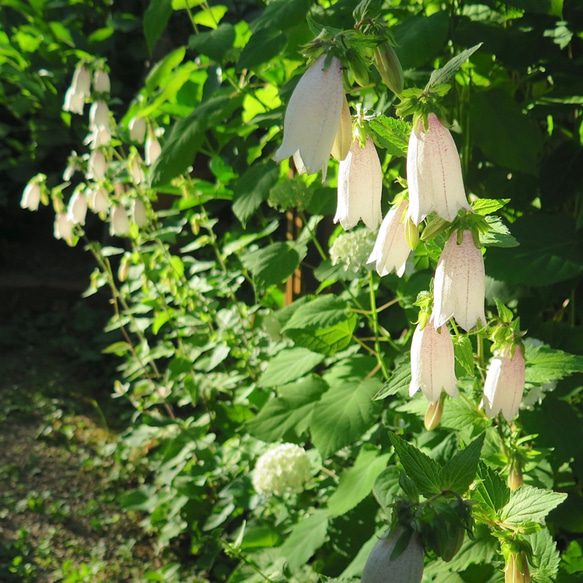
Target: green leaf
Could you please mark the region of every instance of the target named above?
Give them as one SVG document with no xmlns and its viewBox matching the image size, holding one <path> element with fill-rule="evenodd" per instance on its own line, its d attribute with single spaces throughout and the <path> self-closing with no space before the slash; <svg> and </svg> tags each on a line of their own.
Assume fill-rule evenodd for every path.
<svg viewBox="0 0 583 583">
<path fill-rule="evenodd" d="M 470 375 L 474 375 L 474 356 L 471 342 L 468 336 L 462 335 L 456 335 L 458 336 L 453 336 L 454 350 L 455 357 L 457 362 L 464 370 L 464 371 Z"/>
<path fill-rule="evenodd" d="M 314 406 L 328 388 L 327 383 L 317 376 L 312 376 L 302 381 L 283 386 L 279 390 L 279 397 L 267 402 L 256 417 L 246 424 L 251 434 L 267 442 L 274 442 L 284 437 L 288 432 L 293 430 L 299 437 L 309 424 Z"/>
<path fill-rule="evenodd" d="M 242 256 L 241 260 L 245 268 L 249 270 L 253 275 L 257 282 L 266 287 L 279 284 L 283 282 L 292 275 L 299 265 L 302 259 L 297 247 L 291 243 L 287 242 L 277 242 Z"/>
<path fill-rule="evenodd" d="M 169 19 L 173 11 L 172 4 L 172 0 L 152 0 L 144 14 L 144 33 L 148 47 L 149 52 L 152 53 L 152 50 L 158 39 L 164 31 L 167 25 Z"/>
<path fill-rule="evenodd" d="M 199 33 L 190 37 L 189 42 L 189 47 L 201 54 L 206 55 L 218 63 L 223 63 L 227 53 L 233 46 L 236 36 L 235 28 L 230 24 L 220 24 L 215 30 Z"/>
<path fill-rule="evenodd" d="M 510 199 L 475 199 L 471 204 L 473 210 L 476 213 L 483 216 L 488 215 L 497 211 L 507 205 L 510 201 Z"/>
<path fill-rule="evenodd" d="M 441 468 L 438 463 L 433 460 L 416 448 L 395 434 L 389 432 L 389 437 L 393 445 L 401 463 L 408 477 L 413 480 L 422 494 L 428 496 L 442 492 L 441 475 Z"/>
<path fill-rule="evenodd" d="M 380 400 L 394 394 L 408 392 L 411 381 L 411 365 L 409 355 L 405 355 L 396 360 L 396 365 L 389 380 L 385 383 L 381 389 L 374 397 L 375 400 Z"/>
<path fill-rule="evenodd" d="M 173 127 L 160 155 L 151 170 L 151 185 L 154 187 L 167 184 L 174 178 L 187 170 L 189 166 L 193 164 L 194 158 L 204 141 L 204 133 L 212 121 L 216 121 L 216 117 L 233 99 L 227 96 L 218 96 L 196 107 L 192 114 L 185 118 L 178 121 Z"/>
<path fill-rule="evenodd" d="M 500 519 L 505 523 L 512 526 L 519 526 L 525 523 L 536 522 L 542 522 L 548 513 L 564 501 L 567 497 L 567 493 L 560 493 L 533 487 L 528 485 L 524 485 L 511 493 L 509 501 L 502 509 L 500 513 Z"/>
<path fill-rule="evenodd" d="M 564 215 L 551 215 L 538 214 L 520 217 L 512 226 L 512 232 L 520 243 L 519 247 L 512 249 L 490 248 L 486 254 L 485 259 L 487 273 L 494 278 L 508 283 L 538 286 L 546 286 L 575 277 L 583 273 L 583 242 L 580 235 L 576 230 L 574 220 Z"/>
<path fill-rule="evenodd" d="M 304 21 L 311 4 L 310 0 L 274 0 L 269 3 L 260 17 L 250 23 L 250 28 L 253 32 L 265 28 L 279 30 L 286 30 Z"/>
<path fill-rule="evenodd" d="M 372 131 L 372 136 L 376 144 L 380 147 L 385 149 L 389 155 L 400 157 L 406 157 L 408 146 L 409 137 L 411 132 L 411 124 L 404 121 L 382 115 L 370 119 L 369 126 Z"/>
<path fill-rule="evenodd" d="M 277 29 L 269 28 L 261 28 L 252 35 L 240 54 L 237 64 L 237 71 L 248 69 L 254 70 L 259 66 L 269 61 L 281 53 L 287 44 L 287 36 Z"/>
<path fill-rule="evenodd" d="M 286 330 L 286 334 L 297 346 L 301 346 L 310 350 L 330 356 L 348 347 L 352 341 L 354 331 L 358 322 L 358 318 L 356 314 L 352 314 L 348 319 L 333 326 L 328 328 L 322 328 L 314 330 L 296 329 Z"/>
<path fill-rule="evenodd" d="M 186 47 L 179 47 L 169 53 L 161 60 L 154 65 L 146 78 L 145 86 L 148 91 L 153 92 L 158 88 L 163 86 L 182 62 L 186 53 Z"/>
<path fill-rule="evenodd" d="M 425 92 L 438 85 L 447 84 L 450 80 L 467 60 L 481 47 L 483 43 L 480 43 L 472 47 L 463 51 L 454 57 L 443 67 L 433 71 L 425 88 Z"/>
<path fill-rule="evenodd" d="M 393 30 L 396 44 L 395 49 L 404 70 L 419 68 L 426 64 L 430 59 L 438 54 L 447 41 L 449 24 L 449 11 L 439 11 L 428 17 L 422 14 L 407 19 Z"/>
<path fill-rule="evenodd" d="M 283 332 L 290 329 L 308 328 L 306 329 L 328 328 L 340 322 L 347 320 L 351 315 L 348 309 L 348 305 L 346 301 L 331 294 L 328 294 L 312 299 L 298 308 L 293 314 L 283 328 Z"/>
<path fill-rule="evenodd" d="M 443 488 L 451 490 L 460 494 L 464 494 L 468 489 L 475 477 L 480 459 L 481 450 L 484 442 L 485 433 L 483 433 L 465 448 L 456 454 L 443 468 L 441 474 L 441 480 Z"/>
<path fill-rule="evenodd" d="M 488 224 L 489 228 L 488 232 L 484 233 L 480 233 L 480 244 L 485 247 L 501 247 L 506 248 L 519 246 L 519 244 L 508 228 L 498 216 L 486 216 L 485 219 Z"/>
<path fill-rule="evenodd" d="M 531 570 L 532 579 L 538 583 L 555 583 L 561 558 L 555 542 L 550 532 L 546 529 L 542 529 L 539 531 L 525 538 L 531 545 L 535 562 L 535 567 Z"/>
<path fill-rule="evenodd" d="M 481 149 L 487 158 L 503 167 L 537 176 L 538 172 L 538 158 L 542 148 L 542 138 L 540 130 L 522 111 L 510 95 L 501 89 L 493 89 L 482 93 L 477 93 L 473 96 L 470 108 L 471 134 L 475 146 Z"/>
<path fill-rule="evenodd" d="M 583 356 L 571 354 L 545 346 L 539 346 L 527 345 L 525 358 L 526 362 L 526 371 L 525 378 L 526 382 L 534 384 L 544 384 L 567 377 L 572 374 L 583 372 Z"/>
<path fill-rule="evenodd" d="M 378 449 L 364 445 L 352 467 L 346 470 L 341 475 L 338 487 L 328 500 L 328 508 L 330 516 L 339 516 L 346 513 L 356 506 L 370 494 L 376 479 L 386 467 L 391 454 L 378 455 Z"/>
<path fill-rule="evenodd" d="M 328 527 L 328 515 L 326 510 L 322 509 L 314 510 L 313 512 L 294 525 L 290 535 L 281 547 L 281 555 L 287 559 L 289 569 L 293 572 L 306 563 L 322 545 L 326 539 Z"/>
<path fill-rule="evenodd" d="M 564 0 L 503 0 L 503 4 L 525 10 L 527 12 L 542 14 L 546 14 L 562 18 L 563 4 Z"/>
<path fill-rule="evenodd" d="M 267 199 L 270 189 L 277 183 L 279 176 L 279 167 L 273 161 L 269 160 L 249 167 L 242 175 L 234 186 L 234 200 L 232 209 L 235 215 L 244 226 L 247 221 L 259 207 L 263 201 Z"/>
<path fill-rule="evenodd" d="M 472 498 L 478 500 L 482 505 L 490 518 L 495 518 L 500 510 L 508 503 L 510 496 L 510 490 L 507 485 L 505 480 L 496 472 L 481 461 L 478 468 L 478 479 L 475 487 L 472 493 Z"/>
<path fill-rule="evenodd" d="M 340 449 L 353 443 L 368 429 L 372 426 L 377 419 L 378 413 L 378 404 L 372 401 L 372 395 L 379 389 L 379 381 L 373 378 L 366 379 L 362 376 L 357 376 L 349 374 L 351 363 L 336 366 L 324 378 L 331 387 L 315 406 L 310 427 L 313 442 L 324 459 Z"/>
<path fill-rule="evenodd" d="M 305 348 L 287 348 L 283 350 L 272 359 L 258 381 L 259 387 L 267 387 L 279 385 L 285 385 L 305 375 L 309 372 L 324 359 L 324 355 L 316 354 Z"/>
</svg>

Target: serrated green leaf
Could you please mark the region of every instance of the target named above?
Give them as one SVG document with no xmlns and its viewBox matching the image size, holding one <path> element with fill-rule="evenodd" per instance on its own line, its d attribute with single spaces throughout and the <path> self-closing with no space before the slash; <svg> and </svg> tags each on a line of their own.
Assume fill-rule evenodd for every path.
<svg viewBox="0 0 583 583">
<path fill-rule="evenodd" d="M 396 452 L 403 467 L 409 478 L 413 480 L 422 494 L 428 496 L 439 493 L 443 490 L 441 482 L 441 468 L 438 463 L 433 460 L 412 445 L 393 433 L 389 433 L 390 440 L 395 448 Z"/>
<path fill-rule="evenodd" d="M 546 529 L 541 530 L 525 538 L 530 543 L 535 559 L 535 565 L 531 572 L 532 579 L 538 583 L 555 583 L 561 558 L 555 542 L 550 532 Z"/>
<path fill-rule="evenodd" d="M 474 212 L 480 215 L 485 216 L 495 212 L 502 208 L 510 202 L 510 199 L 477 199 L 472 201 L 471 205 Z"/>
<path fill-rule="evenodd" d="M 460 436 L 467 440 L 472 439 L 491 426 L 491 421 L 483 415 L 484 414 L 461 399 L 455 399 L 447 398 L 444 405 L 444 410 L 440 424 L 440 426 L 451 429 L 460 433 Z"/>
<path fill-rule="evenodd" d="M 571 354 L 545 346 L 539 346 L 527 345 L 525 358 L 526 362 L 526 367 L 525 378 L 526 382 L 533 384 L 544 384 L 567 377 L 572 374 L 583 372 L 583 356 Z"/>
<path fill-rule="evenodd" d="M 341 516 L 356 506 L 370 494 L 376 479 L 386 467 L 390 454 L 379 455 L 379 451 L 375 448 L 363 446 L 352 468 L 347 469 L 341 474 L 339 484 L 336 490 L 330 497 L 328 501 L 328 511 L 331 516 Z"/>
<path fill-rule="evenodd" d="M 329 388 L 326 382 L 319 377 L 312 376 L 302 381 L 280 387 L 279 396 L 267 402 L 256 417 L 246 424 L 251 434 L 267 442 L 274 442 L 284 437 L 288 432 L 293 430 L 299 437 L 309 424 L 315 403 L 319 400 L 324 392 Z"/>
<path fill-rule="evenodd" d="M 510 498 L 510 491 L 504 479 L 496 472 L 481 461 L 478 468 L 478 480 L 476 486 L 472 492 L 472 498 L 478 500 L 483 506 L 491 518 L 495 518 L 500 510 L 507 504 Z"/>
<path fill-rule="evenodd" d="M 362 377 L 347 376 L 334 383 L 334 374 L 323 377 L 331 386 L 314 408 L 310 429 L 313 442 L 324 459 L 333 453 L 342 448 L 355 442 L 377 419 L 379 409 L 377 403 L 373 402 L 372 395 L 379 389 L 379 381 L 373 378 L 363 380 Z"/>
<path fill-rule="evenodd" d="M 189 166 L 193 164 L 195 156 L 204 142 L 204 134 L 212 117 L 222 110 L 226 106 L 231 105 L 232 98 L 225 96 L 218 96 L 200 105 L 187 117 L 178 121 L 173 127 L 159 157 L 151 169 L 151 186 L 158 186 L 167 184 L 174 178 L 187 170 Z"/>
<path fill-rule="evenodd" d="M 480 43 L 472 47 L 463 51 L 454 57 L 443 67 L 433 71 L 425 88 L 426 92 L 438 85 L 447 84 L 465 62 L 481 47 L 483 43 Z"/>
<path fill-rule="evenodd" d="M 241 260 L 245 268 L 249 270 L 258 282 L 266 287 L 279 284 L 283 282 L 294 273 L 306 253 L 296 246 L 287 242 L 277 242 L 242 256 Z"/>
<path fill-rule="evenodd" d="M 409 355 L 405 355 L 398 360 L 390 378 L 382 387 L 380 391 L 374 396 L 374 400 L 380 400 L 394 394 L 408 392 L 409 386 L 411 382 L 411 367 Z"/>
<path fill-rule="evenodd" d="M 263 201 L 267 199 L 270 190 L 277 182 L 279 175 L 279 168 L 273 161 L 269 160 L 268 161 L 258 164 L 252 166 L 245 171 L 234 186 L 234 200 L 232 209 L 235 215 L 244 226 L 247 221 L 259 207 Z"/>
<path fill-rule="evenodd" d="M 306 563 L 312 556 L 322 545 L 326 539 L 328 527 L 328 515 L 325 509 L 314 510 L 310 515 L 304 517 L 301 521 L 294 525 L 290 535 L 281 547 L 281 555 L 287 559 L 289 569 L 293 572 Z"/>
<path fill-rule="evenodd" d="M 358 317 L 353 313 L 348 319 L 337 324 L 329 328 L 323 328 L 314 330 L 296 329 L 285 330 L 285 333 L 295 344 L 316 352 L 330 356 L 348 347 L 352 341 L 353 333 L 358 322 Z"/>
<path fill-rule="evenodd" d="M 457 335 L 453 337 L 455 359 L 458 363 L 469 375 L 473 375 L 474 371 L 474 357 L 472 345 L 470 339 L 465 335 Z"/>
<path fill-rule="evenodd" d="M 172 0 L 152 0 L 145 12 L 143 21 L 144 31 L 149 52 L 152 53 L 152 50 L 158 39 L 164 31 L 167 25 L 169 19 L 173 11 L 172 4 Z"/>
<path fill-rule="evenodd" d="M 328 294 L 312 299 L 298 308 L 293 314 L 290 319 L 285 325 L 283 330 L 306 328 L 309 329 L 324 328 L 328 328 L 342 321 L 347 320 L 350 316 L 348 305 L 346 301 L 331 294 Z"/>
<path fill-rule="evenodd" d="M 566 493 L 555 492 L 526 485 L 524 485 L 512 492 L 508 503 L 504 506 L 500 512 L 500 517 L 503 522 L 512 526 L 520 526 L 526 523 L 533 522 L 542 522 L 548 513 L 564 501 L 567 497 Z"/>
<path fill-rule="evenodd" d="M 489 228 L 488 232 L 484 233 L 480 233 L 480 244 L 485 247 L 498 247 L 507 248 L 519 246 L 519 243 L 507 227 L 498 216 L 486 216 L 485 219 L 488 224 Z"/>
<path fill-rule="evenodd" d="M 274 357 L 270 362 L 258 381 L 259 387 L 267 387 L 279 385 L 285 385 L 305 375 L 309 372 L 324 359 L 323 355 L 315 353 L 307 349 L 298 347 L 296 348 L 286 348 Z"/>
<path fill-rule="evenodd" d="M 475 477 L 480 459 L 481 450 L 484 442 L 485 432 L 477 438 L 464 449 L 460 451 L 450 460 L 446 464 L 442 469 L 441 474 L 441 480 L 443 488 L 451 490 L 460 494 L 464 494 L 468 489 Z"/>
<path fill-rule="evenodd" d="M 389 155 L 400 157 L 406 157 L 408 146 L 409 137 L 411 132 L 411 125 L 404 121 L 382 115 L 378 115 L 369 121 L 369 126 L 372 131 L 372 136 L 376 144 L 380 147 L 386 150 Z"/>
</svg>

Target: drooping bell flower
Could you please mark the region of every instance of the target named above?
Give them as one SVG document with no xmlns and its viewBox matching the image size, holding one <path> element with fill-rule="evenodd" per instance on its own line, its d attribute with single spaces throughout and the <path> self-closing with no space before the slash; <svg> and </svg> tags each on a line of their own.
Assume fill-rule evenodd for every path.
<svg viewBox="0 0 583 583">
<path fill-rule="evenodd" d="M 135 117 L 130 120 L 128 127 L 130 136 L 130 140 L 135 141 L 133 142 L 143 143 L 146 135 L 146 123 L 143 117 Z"/>
<path fill-rule="evenodd" d="M 102 100 L 98 100 L 93 103 L 90 108 L 89 115 L 89 128 L 92 130 L 99 127 L 110 127 L 111 122 L 110 117 L 110 111 L 108 106 L 106 102 Z"/>
<path fill-rule="evenodd" d="M 411 250 L 407 241 L 405 223 L 408 204 L 407 201 L 402 201 L 400 205 L 393 207 L 384 218 L 378 233 L 374 248 L 367 262 L 368 263 L 376 262 L 376 270 L 380 277 L 387 275 L 394 270 L 400 278 L 405 270 L 407 259 Z"/>
<path fill-rule="evenodd" d="M 359 139 L 354 139 L 349 152 L 345 159 L 340 162 L 338 180 L 338 197 L 337 210 L 334 219 L 335 223 L 340 222 L 344 229 L 348 230 L 355 226 L 361 219 L 369 229 L 375 230 L 381 222 L 382 170 L 378 154 L 370 135 L 366 141 L 365 146 L 361 147 Z"/>
<path fill-rule="evenodd" d="M 89 97 L 91 93 L 91 77 L 88 69 L 83 65 L 78 65 L 75 70 L 73 76 L 71 84 L 71 88 L 77 93 L 83 95 L 83 97 Z"/>
<path fill-rule="evenodd" d="M 161 146 L 157 138 L 153 135 L 147 137 L 145 144 L 145 161 L 146 165 L 151 166 L 157 160 L 161 153 Z"/>
<path fill-rule="evenodd" d="M 105 189 L 106 188 L 94 186 L 88 188 L 86 192 L 88 199 L 88 206 L 94 213 L 98 214 L 103 215 L 107 214 L 109 207 L 109 202 L 107 192 Z"/>
<path fill-rule="evenodd" d="M 73 224 L 85 225 L 87 210 L 88 207 L 86 194 L 81 188 L 77 188 L 75 191 L 68 204 L 67 211 L 67 219 Z"/>
<path fill-rule="evenodd" d="M 64 102 L 62 107 L 63 111 L 77 114 L 82 116 L 85 102 L 85 95 L 76 92 L 70 87 L 65 94 Z"/>
<path fill-rule="evenodd" d="M 454 350 L 452 338 L 446 325 L 436 329 L 431 317 L 424 327 L 417 326 L 413 335 L 411 350 L 411 372 L 412 378 L 409 388 L 409 393 L 412 397 L 420 388 L 428 401 L 432 403 L 436 402 L 443 391 L 456 398 L 459 394 L 456 384 Z"/>
<path fill-rule="evenodd" d="M 86 178 L 96 180 L 98 181 L 104 179 L 107 167 L 107 163 L 104 154 L 99 150 L 93 150 L 89 158 L 88 163 L 88 167 L 86 175 Z"/>
<path fill-rule="evenodd" d="M 110 218 L 110 227 L 109 231 L 111 236 L 128 236 L 130 229 L 130 225 L 126 211 L 121 205 L 117 204 L 112 208 Z"/>
<path fill-rule="evenodd" d="M 31 210 L 29 211 L 34 211 L 38 210 L 40 202 L 41 196 L 41 187 L 37 179 L 33 179 L 28 183 L 23 191 L 21 200 L 20 204 L 21 208 Z"/>
<path fill-rule="evenodd" d="M 435 114 L 429 114 L 427 119 L 429 128 L 425 130 L 422 118 L 417 119 L 410 136 L 407 157 L 407 176 L 409 192 L 409 213 L 416 226 L 433 211 L 446 221 L 452 222 L 460 209 L 471 210 L 466 198 L 459 156 L 455 143 L 448 129 L 443 126 Z"/>
<path fill-rule="evenodd" d="M 483 400 L 484 409 L 488 417 L 495 417 L 500 411 L 509 424 L 516 416 L 521 403 L 525 380 L 525 362 L 521 346 L 515 346 L 513 355 L 512 348 L 509 344 L 495 353 L 489 364 L 485 380 Z"/>
<path fill-rule="evenodd" d="M 326 179 L 327 167 L 336 134 L 340 123 L 344 97 L 341 63 L 337 57 L 327 58 L 327 54 L 321 54 L 303 75 L 293 92 L 285 112 L 283 141 L 273 158 L 277 163 L 291 156 L 299 173 L 312 174 L 322 170 L 322 181 Z"/>
<path fill-rule="evenodd" d="M 132 220 L 138 227 L 142 227 L 148 224 L 148 219 L 146 209 L 144 203 L 139 199 L 133 199 L 131 207 L 131 214 Z"/>
<path fill-rule="evenodd" d="M 139 154 L 135 153 L 135 154 L 130 156 L 128 160 L 129 172 L 131 178 L 135 185 L 139 185 L 145 183 L 146 179 L 144 171 L 142 167 L 143 162 Z"/>
<path fill-rule="evenodd" d="M 461 241 L 458 245 L 458 231 L 454 232 L 448 240 L 438 262 L 435 274 L 434 287 L 434 300 L 433 317 L 437 327 L 444 324 L 453 316 L 457 323 L 467 332 L 479 322 L 486 323 L 484 308 L 485 296 L 485 272 L 483 256 L 480 249 L 476 247 L 472 234 L 469 230 L 464 230 L 462 236 Z"/>
<path fill-rule="evenodd" d="M 62 212 L 55 215 L 54 228 L 54 235 L 55 239 L 61 239 L 66 241 L 70 241 L 73 236 L 73 224 L 68 218 L 66 212 Z"/>
<path fill-rule="evenodd" d="M 95 92 L 100 93 L 110 93 L 110 87 L 111 87 L 109 75 L 106 71 L 100 69 L 95 71 L 93 78 L 93 84 Z"/>
</svg>

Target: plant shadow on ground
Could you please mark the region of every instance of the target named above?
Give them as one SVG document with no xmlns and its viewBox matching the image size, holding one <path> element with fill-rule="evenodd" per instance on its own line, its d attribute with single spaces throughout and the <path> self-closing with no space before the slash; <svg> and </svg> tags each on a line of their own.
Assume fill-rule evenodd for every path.
<svg viewBox="0 0 583 583">
<path fill-rule="evenodd" d="M 0 580 L 4 583 L 28 582 L 49 583 L 61 581 L 68 583 L 109 581 L 165 580 L 156 577 L 168 567 L 155 554 L 152 540 L 139 526 L 139 516 L 124 512 L 116 500 L 130 485 L 113 479 L 116 431 L 122 430 L 128 415 L 119 401 L 113 402 L 110 396 L 115 363 L 104 356 L 100 350 L 111 340 L 101 333 L 109 315 L 108 299 L 100 297 L 82 301 L 81 294 L 87 284 L 92 265 L 89 256 L 50 240 L 24 245 L 22 240 L 8 233 L 8 238 L 1 240 L 0 266 L 4 275 L 0 285 L 0 521 Z"/>
</svg>

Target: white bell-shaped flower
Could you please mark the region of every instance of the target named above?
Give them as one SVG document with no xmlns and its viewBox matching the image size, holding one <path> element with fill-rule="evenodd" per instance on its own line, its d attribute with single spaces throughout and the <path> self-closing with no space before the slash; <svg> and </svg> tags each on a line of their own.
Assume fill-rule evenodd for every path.
<svg viewBox="0 0 583 583">
<path fill-rule="evenodd" d="M 77 114 L 82 116 L 85 102 L 85 96 L 81 93 L 76 92 L 71 86 L 65 93 L 64 103 L 62 107 L 63 111 Z"/>
<path fill-rule="evenodd" d="M 361 219 L 369 229 L 376 230 L 382 219 L 381 205 L 382 189 L 382 170 L 377 151 L 370 135 L 362 148 L 358 139 L 353 140 L 349 153 L 344 160 L 340 162 L 338 180 L 338 197 L 337 210 L 334 219 L 335 223 L 340 222 L 345 230 L 353 228 Z"/>
<path fill-rule="evenodd" d="M 75 69 L 70 87 L 72 88 L 74 92 L 83 96 L 83 98 L 90 96 L 91 92 L 91 77 L 88 69 L 84 65 L 80 65 Z"/>
<path fill-rule="evenodd" d="M 367 263 L 376 262 L 376 272 L 382 277 L 394 271 L 400 278 L 405 271 L 407 259 L 411 250 L 407 241 L 405 223 L 408 205 L 407 201 L 403 201 L 400 205 L 393 207 L 385 217 L 379 230 L 373 251 L 368 259 Z"/>
<path fill-rule="evenodd" d="M 413 396 L 420 388 L 428 401 L 434 403 L 440 398 L 442 390 L 456 398 L 459 394 L 456 384 L 454 348 L 452 339 L 446 325 L 436 329 L 431 317 L 422 330 L 418 324 L 413 335 L 411 350 L 411 372 L 412 378 L 409 389 L 409 396 Z"/>
<path fill-rule="evenodd" d="M 146 123 L 143 117 L 133 117 L 128 124 L 128 128 L 130 136 L 130 140 L 139 143 L 143 143 L 146 135 Z"/>
<path fill-rule="evenodd" d="M 457 231 L 450 236 L 439 259 L 435 273 L 433 318 L 437 327 L 444 324 L 453 316 L 458 324 L 467 331 L 473 328 L 479 320 L 484 324 L 486 323 L 484 308 L 485 296 L 485 272 L 483 256 L 480 249 L 476 247 L 471 232 L 467 230 L 463 232 L 461 243 L 457 242 Z"/>
<path fill-rule="evenodd" d="M 130 223 L 126 211 L 123 206 L 117 204 L 111 209 L 110 222 L 110 227 L 109 231 L 111 236 L 128 236 L 130 229 Z"/>
<path fill-rule="evenodd" d="M 77 188 L 69 201 L 67 209 L 67 219 L 73 224 L 85 225 L 87 210 L 88 206 L 86 194 L 81 188 Z"/>
<path fill-rule="evenodd" d="M 98 180 L 102 180 L 105 176 L 107 167 L 107 163 L 104 154 L 99 150 L 93 150 L 89 158 L 88 163 L 88 167 L 86 175 L 86 179 Z"/>
<path fill-rule="evenodd" d="M 150 136 L 146 139 L 145 146 L 145 161 L 146 165 L 151 166 L 157 160 L 161 153 L 162 149 L 160 144 L 158 140 L 155 136 Z"/>
<path fill-rule="evenodd" d="M 448 129 L 442 125 L 436 115 L 428 114 L 428 130 L 426 131 L 421 118 L 416 121 L 410 136 L 406 164 L 409 195 L 409 213 L 416 226 L 433 211 L 446 221 L 452 222 L 460 209 L 471 210 L 466 198 L 459 156 L 455 143 Z"/>
<path fill-rule="evenodd" d="M 41 189 L 40 185 L 37 180 L 32 179 L 27 185 L 23 191 L 20 203 L 21 208 L 30 210 L 31 211 L 37 211 L 39 207 L 41 195 Z"/>
<path fill-rule="evenodd" d="M 483 403 L 484 409 L 488 417 L 495 417 L 500 411 L 509 424 L 516 416 L 521 403 L 525 381 L 525 360 L 520 346 L 515 346 L 513 356 L 511 346 L 508 346 L 496 353 L 489 363 L 484 388 Z"/>
<path fill-rule="evenodd" d="M 138 227 L 142 227 L 148 224 L 149 221 L 147 215 L 146 209 L 144 203 L 139 199 L 133 199 L 131 207 L 131 214 L 132 220 Z"/>
<path fill-rule="evenodd" d="M 96 214 L 106 214 L 109 209 L 109 202 L 107 192 L 104 187 L 98 187 L 94 186 L 87 189 L 88 203 L 89 208 Z"/>
<path fill-rule="evenodd" d="M 111 84 L 109 76 L 107 72 L 103 70 L 96 70 L 93 77 L 93 84 L 95 92 L 100 93 L 110 93 Z"/>
<path fill-rule="evenodd" d="M 89 113 L 89 128 L 93 130 L 100 127 L 105 127 L 109 128 L 111 125 L 110 111 L 106 102 L 102 100 L 98 100 L 91 105 Z"/>
<path fill-rule="evenodd" d="M 312 174 L 322 170 L 322 181 L 325 180 L 328 162 L 340 122 L 344 97 L 341 61 L 337 58 L 331 57 L 326 67 L 327 55 L 320 55 L 304 74 L 294 90 L 287 107 L 284 120 L 284 132 L 282 144 L 273 157 L 277 163 L 292 156 L 299 173 Z"/>
<path fill-rule="evenodd" d="M 73 238 L 73 223 L 69 219 L 66 212 L 62 212 L 57 214 L 56 213 L 54 224 L 54 235 L 55 239 L 61 239 L 67 241 Z"/>
</svg>

